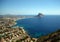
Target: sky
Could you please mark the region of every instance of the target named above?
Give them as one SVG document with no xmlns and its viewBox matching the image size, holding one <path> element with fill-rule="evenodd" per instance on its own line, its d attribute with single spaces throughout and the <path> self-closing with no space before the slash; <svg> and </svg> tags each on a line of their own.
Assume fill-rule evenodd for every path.
<svg viewBox="0 0 60 42">
<path fill-rule="evenodd" d="M 6 15 L 7 14 L 20 15 L 35 15 L 39 13 L 43 13 L 45 15 L 60 15 L 60 0 L 0 0 L 0 14 Z"/>
</svg>

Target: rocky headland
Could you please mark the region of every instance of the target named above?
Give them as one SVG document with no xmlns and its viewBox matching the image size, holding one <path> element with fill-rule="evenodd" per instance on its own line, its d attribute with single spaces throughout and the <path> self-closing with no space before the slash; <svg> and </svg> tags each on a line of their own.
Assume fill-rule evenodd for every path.
<svg viewBox="0 0 60 42">
<path fill-rule="evenodd" d="M 34 17 L 41 17 L 44 15 L 42 13 L 38 13 L 38 15 Z"/>
</svg>

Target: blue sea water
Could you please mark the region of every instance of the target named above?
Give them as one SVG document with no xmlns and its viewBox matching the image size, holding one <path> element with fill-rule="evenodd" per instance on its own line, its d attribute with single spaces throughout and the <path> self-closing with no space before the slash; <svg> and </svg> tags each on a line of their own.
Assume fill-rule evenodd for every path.
<svg viewBox="0 0 60 42">
<path fill-rule="evenodd" d="M 16 21 L 18 23 L 16 25 L 24 27 L 24 28 L 31 37 L 33 37 L 37 38 L 41 36 L 46 35 L 55 31 L 59 29 L 60 29 L 60 15 L 46 15 L 42 17 L 36 17 L 24 19 Z"/>
</svg>

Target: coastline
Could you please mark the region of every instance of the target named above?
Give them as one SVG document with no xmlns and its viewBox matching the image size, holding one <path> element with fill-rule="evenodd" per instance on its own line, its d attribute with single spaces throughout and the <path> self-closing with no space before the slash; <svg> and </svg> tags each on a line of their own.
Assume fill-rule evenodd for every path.
<svg viewBox="0 0 60 42">
<path fill-rule="evenodd" d="M 11 26 L 16 24 L 16 20 L 17 22 L 20 18 L 18 19 L 14 18 L 16 19 L 9 18 L 5 18 L 1 20 L 0 21 L 0 42 L 19 42 L 17 41 L 22 42 L 49 42 L 54 41 L 55 42 L 55 40 L 59 42 L 60 42 L 59 38 L 60 40 L 60 30 L 57 31 L 47 35 L 37 38 L 30 37 L 30 35 L 28 35 L 28 33 L 23 29 L 25 28 L 17 26 L 13 28 L 13 27 Z M 0 19 L 1 19 L 1 18 L 0 17 Z M 23 18 L 21 18 L 21 19 L 22 19 Z M 24 17 L 24 19 L 25 19 L 25 18 Z M 52 39 L 52 40 L 51 41 L 51 39 Z"/>
<path fill-rule="evenodd" d="M 27 32 L 25 31 L 23 27 L 19 27 L 20 26 L 12 27 L 13 25 L 11 26 L 10 25 L 13 24 L 14 21 L 14 25 L 15 25 L 15 21 L 19 19 L 16 19 L 14 20 L 14 19 L 10 18 L 9 19 L 4 18 L 3 20 L 1 20 L 1 24 L 0 24 L 1 26 L 0 26 L 0 31 L 2 31 L 2 32 L 0 32 L 0 42 L 17 42 L 17 41 L 20 41 L 23 42 L 23 41 L 25 42 L 28 41 L 28 42 L 36 42 L 37 40 L 36 38 L 32 38 L 27 34 Z M 3 21 L 3 24 L 5 24 L 5 25 L 1 25 Z M 10 24 L 10 25 L 6 25 L 7 23 Z M 6 23 L 4 23 L 5 21 Z M 12 23 L 10 24 L 10 23 Z M 4 32 L 4 31 L 6 31 Z M 4 38 L 6 38 L 4 39 Z M 25 39 L 23 40 L 23 39 Z M 6 19 L 6 20 L 5 19 Z M 13 20 L 13 21 L 12 20 Z M 7 22 L 6 21 L 7 21 Z M 11 21 L 12 21 L 12 22 Z M 9 22 L 10 22 L 10 23 Z M 5 25 L 6 25 L 6 26 Z M 7 36 L 6 35 L 7 35 Z M 21 40 L 22 40 L 22 41 Z"/>
</svg>

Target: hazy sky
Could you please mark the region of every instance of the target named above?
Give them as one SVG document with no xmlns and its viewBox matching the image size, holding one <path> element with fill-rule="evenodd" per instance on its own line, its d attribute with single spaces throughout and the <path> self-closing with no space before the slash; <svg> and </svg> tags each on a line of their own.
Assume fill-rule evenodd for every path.
<svg viewBox="0 0 60 42">
<path fill-rule="evenodd" d="M 39 13 L 39 12 L 44 14 L 47 15 L 60 15 L 60 0 L 0 0 L 0 14 L 16 14 L 20 15 L 18 14 L 25 15 L 34 15 Z"/>
</svg>

